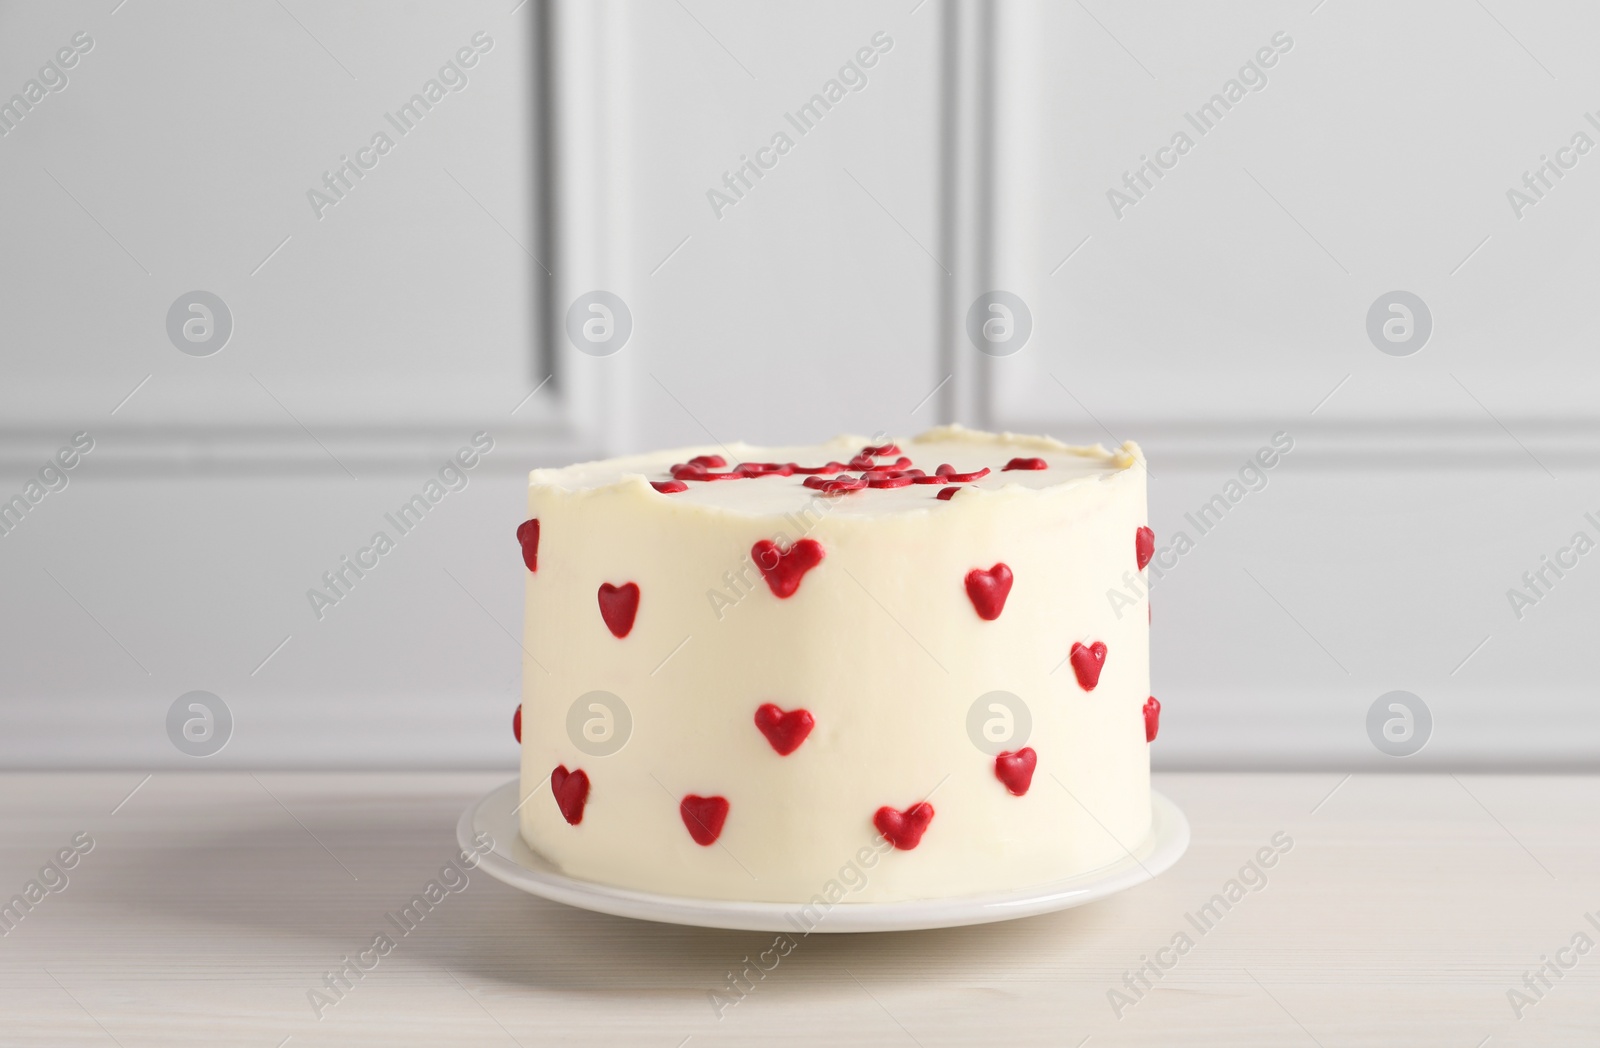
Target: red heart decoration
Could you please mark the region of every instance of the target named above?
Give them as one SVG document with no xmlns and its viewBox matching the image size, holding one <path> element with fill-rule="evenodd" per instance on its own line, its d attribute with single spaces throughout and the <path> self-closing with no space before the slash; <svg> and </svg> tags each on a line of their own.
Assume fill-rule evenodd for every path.
<svg viewBox="0 0 1600 1048">
<path fill-rule="evenodd" d="M 1138 570 L 1143 570 L 1151 560 L 1154 552 L 1155 542 L 1153 530 L 1148 527 L 1139 527 L 1136 532 L 1135 550 Z"/>
<path fill-rule="evenodd" d="M 685 796 L 680 804 L 680 815 L 691 837 L 701 846 L 709 846 L 716 842 L 722 831 L 730 806 L 728 801 L 721 796 L 703 797 L 691 794 Z"/>
<path fill-rule="evenodd" d="M 779 755 L 786 756 L 795 751 L 805 740 L 816 724 L 812 715 L 808 710 L 798 709 L 786 712 L 774 703 L 766 703 L 759 707 L 755 714 L 755 724 Z"/>
<path fill-rule="evenodd" d="M 558 765 L 551 773 L 550 780 L 552 791 L 561 814 L 568 823 L 575 826 L 581 823 L 591 784 L 586 773 L 580 769 L 569 772 L 565 765 Z"/>
<path fill-rule="evenodd" d="M 1103 668 L 1107 652 L 1107 646 L 1102 642 L 1097 641 L 1087 647 L 1077 641 L 1073 643 L 1070 654 L 1070 660 L 1080 686 L 1086 691 L 1092 691 L 1096 687 Z"/>
<path fill-rule="evenodd" d="M 537 558 L 540 534 L 540 523 L 538 519 L 529 519 L 518 526 L 516 536 L 521 548 L 525 565 L 530 572 L 537 572 Z"/>
<path fill-rule="evenodd" d="M 939 465 L 936 469 L 936 476 L 940 477 L 949 482 L 968 482 L 977 480 L 987 475 L 990 471 L 988 467 L 982 467 L 978 470 L 963 473 L 957 471 L 951 464 L 945 463 Z"/>
<path fill-rule="evenodd" d="M 824 465 L 817 467 L 808 467 L 793 463 L 787 464 L 793 467 L 793 472 L 801 475 L 814 474 L 832 475 L 845 471 L 845 465 L 836 461 L 831 461 Z"/>
<path fill-rule="evenodd" d="M 1049 466 L 1044 459 L 1036 457 L 1018 457 L 1012 459 L 1003 467 L 1002 471 L 1022 470 L 1031 471 L 1045 470 Z"/>
<path fill-rule="evenodd" d="M 1158 735 L 1161 704 L 1155 697 L 1150 696 L 1143 708 L 1145 730 L 1147 743 L 1153 742 Z"/>
<path fill-rule="evenodd" d="M 1037 758 L 1036 752 L 1029 746 L 1014 752 L 1003 752 L 995 758 L 995 775 L 1012 795 L 1022 796 L 1027 793 L 1036 768 Z"/>
<path fill-rule="evenodd" d="M 911 460 L 901 455 L 899 449 L 893 445 L 884 445 L 893 450 L 885 452 L 869 446 L 850 460 L 847 465 L 851 469 L 865 470 L 884 469 L 902 469 L 909 465 Z M 875 457 L 884 457 L 891 454 L 898 456 L 893 463 L 879 463 L 875 461 Z"/>
<path fill-rule="evenodd" d="M 802 486 L 817 490 L 824 495 L 833 497 L 865 489 L 868 485 L 867 481 L 857 478 L 842 476 L 832 479 L 825 479 L 821 476 L 808 476 Z"/>
<path fill-rule="evenodd" d="M 995 564 L 990 570 L 973 569 L 966 574 L 965 581 L 966 591 L 977 613 L 982 619 L 992 621 L 1000 616 L 1013 582 L 1013 574 L 1004 562 Z"/>
<path fill-rule="evenodd" d="M 924 800 L 901 812 L 887 806 L 880 807 L 875 814 L 873 821 L 877 831 L 897 849 L 910 850 L 917 846 L 935 813 L 932 806 Z"/>
<path fill-rule="evenodd" d="M 601 614 L 610 631 L 618 638 L 625 638 L 632 629 L 639 605 L 640 589 L 635 583 L 629 582 L 619 587 L 605 582 L 599 587 L 598 600 Z"/>
<path fill-rule="evenodd" d="M 769 475 L 790 476 L 795 472 L 795 465 L 791 463 L 759 462 L 743 462 L 733 471 L 745 477 L 756 477 Z"/>
<path fill-rule="evenodd" d="M 519 704 L 514 714 L 513 721 L 513 730 L 515 739 L 519 744 L 521 741 L 522 706 Z"/>
<path fill-rule="evenodd" d="M 751 555 L 774 595 L 781 599 L 790 597 L 796 592 L 805 573 L 819 564 L 824 558 L 824 548 L 815 540 L 804 537 L 785 550 L 770 540 L 760 540 L 752 546 Z"/>
</svg>

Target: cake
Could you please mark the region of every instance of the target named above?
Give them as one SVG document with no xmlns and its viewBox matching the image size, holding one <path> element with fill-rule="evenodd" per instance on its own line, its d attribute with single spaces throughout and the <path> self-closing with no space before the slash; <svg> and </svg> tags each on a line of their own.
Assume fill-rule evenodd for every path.
<svg viewBox="0 0 1600 1048">
<path fill-rule="evenodd" d="M 522 750 L 519 831 L 531 850 L 572 878 L 653 893 L 723 900 L 880 902 L 1004 892 L 1059 880 L 1123 860 L 1150 832 L 1149 750 L 1161 709 L 1149 693 L 1149 612 L 1141 575 L 1152 554 L 1141 449 L 1068 446 L 1052 439 L 945 427 L 889 444 L 849 436 L 811 447 L 708 446 L 531 472 L 528 519 L 517 528 L 526 582 L 523 702 L 514 719 Z"/>
</svg>

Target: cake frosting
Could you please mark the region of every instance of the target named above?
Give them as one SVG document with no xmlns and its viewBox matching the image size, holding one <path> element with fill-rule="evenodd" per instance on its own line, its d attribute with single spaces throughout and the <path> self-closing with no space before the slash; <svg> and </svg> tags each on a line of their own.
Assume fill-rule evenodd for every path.
<svg viewBox="0 0 1600 1048">
<path fill-rule="evenodd" d="M 945 427 L 892 443 L 847 436 L 808 447 L 707 446 L 531 472 L 528 519 L 517 530 L 526 582 L 523 703 L 515 717 L 522 748 L 520 830 L 527 845 L 570 876 L 625 888 L 692 897 L 802 903 L 844 891 L 847 902 L 938 898 L 1022 888 L 1092 870 L 1124 858 L 1150 831 L 1149 756 L 1160 707 L 1149 694 L 1148 609 L 1107 600 L 1142 575 L 1154 543 L 1146 524 L 1145 463 L 1137 445 L 1074 447 L 1046 438 Z"/>
</svg>

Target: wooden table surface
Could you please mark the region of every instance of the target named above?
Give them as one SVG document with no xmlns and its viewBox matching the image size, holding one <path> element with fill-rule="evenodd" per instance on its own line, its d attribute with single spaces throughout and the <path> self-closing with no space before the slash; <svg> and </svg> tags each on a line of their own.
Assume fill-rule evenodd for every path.
<svg viewBox="0 0 1600 1048">
<path fill-rule="evenodd" d="M 477 873 L 405 936 L 387 921 L 455 855 L 454 822 L 467 803 L 509 777 L 502 774 L 155 773 L 0 774 L 0 902 L 23 890 L 76 838 L 74 866 L 0 938 L 0 1044 L 157 1046 L 546 1045 L 990 1045 L 1535 1046 L 1600 1044 L 1600 947 L 1600 860 L 1600 777 L 1171 774 L 1156 783 L 1187 812 L 1195 835 L 1187 857 L 1156 881 L 1089 907 L 998 925 L 898 934 L 809 936 L 744 991 L 729 990 L 727 974 L 772 945 L 772 934 L 697 930 L 590 914 L 526 896 Z M 394 947 L 335 1001 L 323 977 L 386 932 Z M 1262 876 L 1247 865 L 1280 833 L 1292 844 Z M 1124 975 L 1149 960 L 1165 964 L 1143 990 Z M 1234 879 L 1235 903 L 1200 913 Z M 308 993 L 327 994 L 320 1018 Z"/>
</svg>

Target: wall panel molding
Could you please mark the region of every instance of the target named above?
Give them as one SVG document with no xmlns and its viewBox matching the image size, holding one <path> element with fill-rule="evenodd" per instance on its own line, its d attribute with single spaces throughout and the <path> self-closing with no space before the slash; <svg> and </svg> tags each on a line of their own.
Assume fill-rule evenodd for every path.
<svg viewBox="0 0 1600 1048">
<path fill-rule="evenodd" d="M 1155 472 L 1233 469 L 1280 430 L 1295 439 L 1295 469 L 1337 470 L 1486 472 L 1539 475 L 1600 471 L 1600 418 L 1507 417 L 1499 424 L 1489 418 L 1321 420 L 1293 416 L 1242 418 L 1225 421 L 1181 421 L 1168 419 L 1103 417 L 1098 419 L 1019 415 L 997 409 L 998 424 L 1015 431 L 1048 433 L 1074 442 L 1097 441 L 1111 446 L 1129 438 L 1141 444 Z"/>
</svg>

